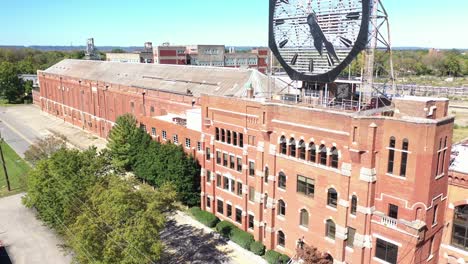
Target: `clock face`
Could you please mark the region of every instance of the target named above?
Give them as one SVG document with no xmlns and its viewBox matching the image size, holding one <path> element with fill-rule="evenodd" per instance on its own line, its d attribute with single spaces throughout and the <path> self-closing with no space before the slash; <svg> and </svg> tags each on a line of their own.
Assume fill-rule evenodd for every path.
<svg viewBox="0 0 468 264">
<path fill-rule="evenodd" d="M 367 45 L 369 22 L 370 0 L 270 0 L 270 21 L 269 42 L 270 48 L 289 76 L 294 80 L 325 82 L 333 82 L 337 77 Z"/>
</svg>

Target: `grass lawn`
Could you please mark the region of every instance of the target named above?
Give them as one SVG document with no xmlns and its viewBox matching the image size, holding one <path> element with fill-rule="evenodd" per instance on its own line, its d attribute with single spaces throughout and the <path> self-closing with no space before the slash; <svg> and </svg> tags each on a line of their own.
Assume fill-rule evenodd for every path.
<svg viewBox="0 0 468 264">
<path fill-rule="evenodd" d="M 8 192 L 7 187 L 6 181 L 2 165 L 0 161 L 0 197 L 16 194 L 26 190 L 26 180 L 27 174 L 31 167 L 20 157 L 17 154 L 8 144 L 2 142 L 2 148 L 4 155 L 5 160 L 11 188 L 11 192 Z"/>
<path fill-rule="evenodd" d="M 460 127 L 453 130 L 453 138 L 452 142 L 455 143 L 456 143 L 466 138 L 468 138 L 468 127 L 466 126 L 464 127 Z"/>
</svg>

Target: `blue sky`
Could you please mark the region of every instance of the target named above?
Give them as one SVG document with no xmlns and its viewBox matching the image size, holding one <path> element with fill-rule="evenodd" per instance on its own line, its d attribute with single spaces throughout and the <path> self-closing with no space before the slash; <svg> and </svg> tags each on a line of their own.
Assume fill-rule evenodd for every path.
<svg viewBox="0 0 468 264">
<path fill-rule="evenodd" d="M 0 45 L 85 45 L 87 37 L 94 37 L 96 45 L 129 46 L 142 46 L 145 41 L 151 41 L 156 45 L 166 42 L 173 44 L 215 44 L 255 46 L 266 46 L 268 39 L 268 0 L 137 0 L 131 1 L 83 0 L 0 0 Z M 393 46 L 410 46 L 444 48 L 468 48 L 468 0 L 384 0 L 383 2 L 390 16 Z"/>
</svg>

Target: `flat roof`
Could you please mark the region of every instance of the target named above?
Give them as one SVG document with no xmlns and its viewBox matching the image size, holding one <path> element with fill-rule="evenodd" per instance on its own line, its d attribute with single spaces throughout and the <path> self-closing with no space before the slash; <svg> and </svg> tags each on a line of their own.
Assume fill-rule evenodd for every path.
<svg viewBox="0 0 468 264">
<path fill-rule="evenodd" d="M 451 163 L 449 169 L 453 171 L 464 173 L 468 173 L 468 141 L 466 141 L 452 146 L 451 159 Z"/>
<path fill-rule="evenodd" d="M 281 83 L 273 81 L 269 82 L 267 76 L 253 69 L 249 69 L 180 65 L 136 64 L 122 63 L 118 62 L 65 59 L 42 72 L 44 73 L 70 77 L 80 79 L 110 83 L 152 90 L 157 90 L 185 94 L 190 90 L 193 96 L 198 97 L 202 94 L 236 97 L 247 97 L 247 88 L 253 88 L 256 97 L 261 97 L 266 96 L 270 92 L 275 94 L 281 91 L 284 87 Z"/>
</svg>

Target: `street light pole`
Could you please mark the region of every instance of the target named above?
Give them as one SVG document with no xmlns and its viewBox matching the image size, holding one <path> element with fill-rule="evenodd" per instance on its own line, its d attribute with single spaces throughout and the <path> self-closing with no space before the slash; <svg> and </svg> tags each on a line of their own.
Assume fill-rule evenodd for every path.
<svg viewBox="0 0 468 264">
<path fill-rule="evenodd" d="M 3 167 L 3 168 L 5 175 L 7 186 L 8 191 L 11 191 L 11 189 L 8 175 L 6 165 L 4 158 L 2 146 L 1 145 L 3 144 L 4 140 L 2 136 L 0 131 L 0 154 Z"/>
</svg>

